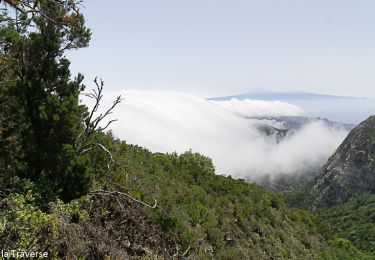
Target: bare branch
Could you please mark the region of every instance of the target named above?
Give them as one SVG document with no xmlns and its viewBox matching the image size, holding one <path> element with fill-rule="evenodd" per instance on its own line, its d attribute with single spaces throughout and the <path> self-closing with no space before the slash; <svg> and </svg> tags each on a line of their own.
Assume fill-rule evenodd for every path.
<svg viewBox="0 0 375 260">
<path fill-rule="evenodd" d="M 188 247 L 184 253 L 183 254 L 179 254 L 179 249 L 178 247 L 176 251 L 177 251 L 173 256 L 173 258 L 178 257 L 180 257 L 184 259 L 185 257 L 188 253 L 191 248 L 191 246 L 188 246 Z"/>
<path fill-rule="evenodd" d="M 157 207 L 157 200 L 153 198 L 154 202 L 154 205 L 151 205 L 137 199 L 126 193 L 117 191 L 109 191 L 98 189 L 100 190 L 97 190 L 89 192 L 89 195 L 98 195 L 117 196 L 124 196 L 146 207 L 154 209 Z"/>
<path fill-rule="evenodd" d="M 186 251 L 180 256 L 185 257 L 189 251 L 191 247 L 190 245 L 186 250 Z"/>
<path fill-rule="evenodd" d="M 103 131 L 109 127 L 111 123 L 112 124 L 114 122 L 119 121 L 116 119 L 112 120 L 110 120 L 105 127 L 101 128 L 103 127 L 99 127 L 98 131 L 99 129 L 99 131 Z"/>
<path fill-rule="evenodd" d="M 90 144 L 89 147 L 86 148 L 81 151 L 80 154 L 83 154 L 91 150 L 97 146 L 101 148 L 101 149 L 107 153 L 110 159 L 107 165 L 108 170 L 110 170 L 110 164 L 111 162 L 118 166 L 125 174 L 125 171 L 123 167 L 118 162 L 114 160 L 113 156 L 109 150 L 103 145 L 99 143 L 92 143 L 94 144 Z"/>
<path fill-rule="evenodd" d="M 103 91 L 104 81 L 100 79 L 100 82 L 96 76 L 94 81 L 96 88 L 92 89 L 92 93 L 84 93 L 84 95 L 94 100 L 94 105 L 89 114 L 84 120 L 85 125 L 83 130 L 81 134 L 77 137 L 76 144 L 76 149 L 77 153 L 81 153 L 91 145 L 89 140 L 92 135 L 96 132 L 100 132 L 106 130 L 112 123 L 117 121 L 117 119 L 111 120 L 103 127 L 99 126 L 102 121 L 112 113 L 114 108 L 122 101 L 122 97 L 118 96 L 113 103 L 111 107 L 110 107 L 104 112 L 95 117 L 95 113 L 98 111 L 103 95 Z"/>
</svg>

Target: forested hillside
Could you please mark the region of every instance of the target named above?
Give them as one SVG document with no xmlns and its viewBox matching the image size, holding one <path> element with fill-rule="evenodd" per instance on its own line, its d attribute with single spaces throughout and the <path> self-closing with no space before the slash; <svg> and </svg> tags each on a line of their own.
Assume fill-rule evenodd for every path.
<svg viewBox="0 0 375 260">
<path fill-rule="evenodd" d="M 110 118 L 111 112 L 122 99 L 118 96 L 111 107 L 105 108 L 102 114 L 97 113 L 102 97 L 104 82 L 96 79 L 88 89 L 83 84 L 83 75 L 71 75 L 69 68 L 70 63 L 66 56 L 67 52 L 88 46 L 91 33 L 80 10 L 82 2 L 77 0 L 29 0 L 13 1 L 1 1 L 0 57 L 0 249 L 6 252 L 47 252 L 49 259 L 125 259 L 141 257 L 151 259 L 371 259 L 371 249 L 354 241 L 355 247 L 351 242 L 339 237 L 351 238 L 344 235 L 336 236 L 310 212 L 300 209 L 289 208 L 276 194 L 254 184 L 224 176 L 215 175 L 215 170 L 211 160 L 203 155 L 188 151 L 180 155 L 155 153 L 114 138 L 108 128 L 115 118 Z M 81 94 L 93 99 L 95 106 L 90 109 L 80 103 Z"/>
<path fill-rule="evenodd" d="M 122 142 L 114 140 L 111 135 L 103 135 L 97 139 L 112 151 L 118 166 L 111 164 L 111 171 L 96 175 L 88 194 L 68 203 L 57 200 L 46 204 L 41 204 L 42 192 L 33 182 L 15 177 L 2 180 L 4 191 L 1 207 L 3 223 L 1 242 L 5 250 L 10 248 L 39 250 L 47 249 L 50 255 L 58 258 L 80 256 L 85 258 L 98 259 L 110 256 L 115 259 L 128 258 L 132 256 L 144 256 L 166 258 L 193 258 L 204 259 L 214 257 L 224 259 L 306 259 L 371 259 L 345 240 L 336 238 L 308 211 L 289 208 L 274 194 L 255 184 L 249 184 L 244 181 L 216 175 L 210 159 L 198 154 L 187 152 L 181 155 L 171 154 L 154 154 L 140 147 L 128 145 Z M 94 156 L 106 155 L 99 152 Z"/>
<path fill-rule="evenodd" d="M 305 185 L 289 193 L 284 194 L 285 200 L 289 205 L 313 210 L 319 221 L 323 223 L 337 236 L 345 238 L 352 242 L 358 248 L 374 255 L 375 251 L 375 240 L 374 233 L 375 229 L 374 192 L 374 181 L 375 131 L 374 116 L 370 116 L 353 129 L 331 157 L 327 161 L 318 174 Z"/>
</svg>

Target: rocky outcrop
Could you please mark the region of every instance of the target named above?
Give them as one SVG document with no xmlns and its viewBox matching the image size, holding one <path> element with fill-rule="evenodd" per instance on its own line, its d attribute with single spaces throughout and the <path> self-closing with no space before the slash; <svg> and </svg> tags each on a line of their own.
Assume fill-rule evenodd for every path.
<svg viewBox="0 0 375 260">
<path fill-rule="evenodd" d="M 375 116 L 371 116 L 354 128 L 332 156 L 328 160 L 312 183 L 308 189 L 307 200 L 313 209 L 317 207 L 325 207 L 335 205 L 347 201 L 350 197 L 365 193 L 375 193 Z"/>
</svg>

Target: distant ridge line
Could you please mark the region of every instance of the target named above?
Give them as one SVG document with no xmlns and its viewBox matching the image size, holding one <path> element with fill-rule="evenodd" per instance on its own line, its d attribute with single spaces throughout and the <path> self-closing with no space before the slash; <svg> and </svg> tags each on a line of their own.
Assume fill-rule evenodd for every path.
<svg viewBox="0 0 375 260">
<path fill-rule="evenodd" d="M 209 100 L 220 101 L 224 101 L 234 99 L 242 100 L 245 99 L 268 100 L 282 100 L 305 99 L 362 99 L 365 97 L 342 96 L 315 93 L 291 91 L 291 92 L 258 92 L 251 93 L 251 92 L 235 95 L 226 96 L 212 97 L 207 99 Z"/>
</svg>

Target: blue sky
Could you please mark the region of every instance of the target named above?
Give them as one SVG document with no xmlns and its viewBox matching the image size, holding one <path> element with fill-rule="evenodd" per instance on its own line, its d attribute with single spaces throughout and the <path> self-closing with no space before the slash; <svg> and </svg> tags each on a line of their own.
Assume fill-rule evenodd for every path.
<svg viewBox="0 0 375 260">
<path fill-rule="evenodd" d="M 89 48 L 69 53 L 73 73 L 82 72 L 86 77 L 88 83 L 97 75 L 105 80 L 107 90 L 135 89 L 180 91 L 207 97 L 242 93 L 257 89 L 280 91 L 296 90 L 341 95 L 366 96 L 375 96 L 375 1 L 347 0 L 336 1 L 332 0 L 277 0 L 273 1 L 265 0 L 252 1 L 248 0 L 114 0 L 107 4 L 102 1 L 86 1 L 83 11 L 86 17 L 88 26 L 93 30 L 93 37 Z"/>
</svg>

